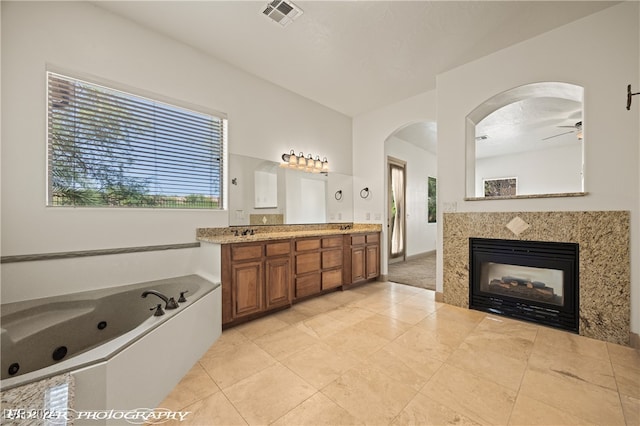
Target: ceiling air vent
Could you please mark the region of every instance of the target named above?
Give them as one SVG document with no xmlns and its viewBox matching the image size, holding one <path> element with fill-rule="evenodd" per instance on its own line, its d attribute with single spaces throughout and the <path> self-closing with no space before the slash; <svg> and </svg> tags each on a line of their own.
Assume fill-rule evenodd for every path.
<svg viewBox="0 0 640 426">
<path fill-rule="evenodd" d="M 303 14 L 303 11 L 297 6 L 291 2 L 280 0 L 276 0 L 267 4 L 262 13 L 270 19 L 284 27 Z"/>
</svg>

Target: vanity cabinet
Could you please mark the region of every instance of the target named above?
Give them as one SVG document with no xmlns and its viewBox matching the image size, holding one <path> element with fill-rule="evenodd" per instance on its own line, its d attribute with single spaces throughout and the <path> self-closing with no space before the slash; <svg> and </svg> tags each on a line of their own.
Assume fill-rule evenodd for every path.
<svg viewBox="0 0 640 426">
<path fill-rule="evenodd" d="M 238 324 L 255 318 L 269 312 L 288 307 L 294 302 L 352 284 L 364 282 L 378 277 L 380 260 L 379 231 L 369 233 L 343 234 L 249 242 L 221 243 L 222 318 L 222 323 L 226 326 Z"/>
<path fill-rule="evenodd" d="M 324 291 L 338 287 L 342 285 L 343 271 L 343 239 L 342 235 L 322 237 L 302 238 L 295 239 L 295 298 L 301 298 L 318 294 Z"/>
<path fill-rule="evenodd" d="M 225 244 L 221 246 L 222 268 L 221 274 L 222 282 L 222 305 L 223 324 L 227 324 L 263 313 L 272 310 L 290 305 L 292 298 L 291 242 L 287 240 L 278 242 L 265 242 L 230 244 Z"/>
<path fill-rule="evenodd" d="M 349 235 L 345 236 L 345 250 L 349 255 L 349 268 L 346 269 L 344 278 L 345 284 L 354 284 L 359 283 L 376 278 L 380 275 L 380 233 L 368 233 L 367 234 Z"/>
</svg>

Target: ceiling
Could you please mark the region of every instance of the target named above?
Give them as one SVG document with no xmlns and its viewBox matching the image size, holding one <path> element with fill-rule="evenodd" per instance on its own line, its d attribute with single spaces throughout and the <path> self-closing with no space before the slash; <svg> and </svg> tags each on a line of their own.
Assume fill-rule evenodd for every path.
<svg viewBox="0 0 640 426">
<path fill-rule="evenodd" d="M 355 116 L 435 88 L 435 75 L 618 3 L 605 1 L 294 1 L 303 11 L 303 15 L 285 28 L 261 14 L 268 1 L 92 1 L 96 5 L 184 43 L 246 71 L 349 116 Z"/>
</svg>

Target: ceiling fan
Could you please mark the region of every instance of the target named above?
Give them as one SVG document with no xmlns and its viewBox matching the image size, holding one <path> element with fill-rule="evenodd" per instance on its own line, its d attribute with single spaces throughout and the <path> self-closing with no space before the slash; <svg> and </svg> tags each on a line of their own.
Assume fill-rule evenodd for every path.
<svg viewBox="0 0 640 426">
<path fill-rule="evenodd" d="M 547 140 L 571 133 L 576 133 L 576 136 L 578 140 L 583 140 L 582 121 L 578 121 L 573 125 L 558 126 L 556 127 L 563 128 L 571 128 L 572 130 L 567 131 L 551 136 L 541 139 L 543 140 Z"/>
</svg>

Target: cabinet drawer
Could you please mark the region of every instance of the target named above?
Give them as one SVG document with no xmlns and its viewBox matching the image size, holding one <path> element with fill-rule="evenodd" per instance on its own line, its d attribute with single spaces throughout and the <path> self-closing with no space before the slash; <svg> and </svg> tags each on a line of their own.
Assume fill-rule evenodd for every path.
<svg viewBox="0 0 640 426">
<path fill-rule="evenodd" d="M 243 246 L 231 245 L 231 256 L 233 260 L 241 260 L 258 259 L 262 257 L 263 249 L 262 243 L 257 245 L 251 245 Z"/>
<path fill-rule="evenodd" d="M 337 236 L 339 237 L 333 237 L 323 238 L 322 241 L 322 248 L 324 248 L 341 247 L 343 244 L 343 240 L 342 236 Z"/>
<path fill-rule="evenodd" d="M 302 274 L 310 272 L 319 271 L 321 266 L 321 257 L 319 251 L 314 253 L 301 254 L 296 255 L 296 274 Z"/>
<path fill-rule="evenodd" d="M 337 287 L 342 285 L 342 269 L 337 269 L 335 270 L 322 272 L 322 290 L 324 290 Z"/>
<path fill-rule="evenodd" d="M 319 249 L 320 247 L 320 239 L 307 239 L 303 240 L 297 240 L 296 243 L 296 251 L 305 251 Z"/>
<path fill-rule="evenodd" d="M 322 252 L 322 268 L 325 269 L 337 267 L 342 266 L 343 257 L 343 253 L 341 249 L 334 250 L 329 250 Z"/>
<path fill-rule="evenodd" d="M 351 244 L 354 245 L 360 245 L 365 244 L 365 235 L 352 235 L 351 238 Z"/>
<path fill-rule="evenodd" d="M 296 278 L 295 291 L 295 295 L 297 298 L 311 295 L 319 293 L 321 290 L 321 273 L 317 273 L 304 276 L 305 277 Z"/>
<path fill-rule="evenodd" d="M 366 236 L 366 242 L 369 243 L 375 243 L 379 242 L 379 234 L 369 234 L 367 235 Z"/>
<path fill-rule="evenodd" d="M 291 247 L 289 241 L 285 242 L 271 243 L 266 244 L 266 256 L 272 256 L 285 255 L 290 253 L 290 249 Z"/>
</svg>

